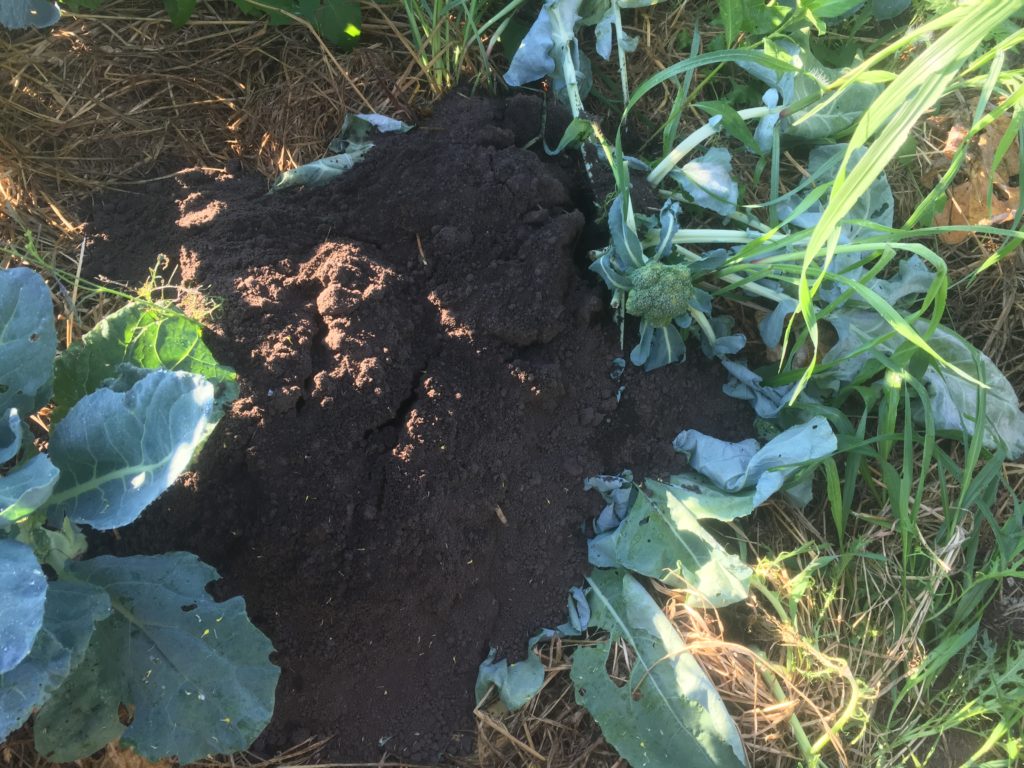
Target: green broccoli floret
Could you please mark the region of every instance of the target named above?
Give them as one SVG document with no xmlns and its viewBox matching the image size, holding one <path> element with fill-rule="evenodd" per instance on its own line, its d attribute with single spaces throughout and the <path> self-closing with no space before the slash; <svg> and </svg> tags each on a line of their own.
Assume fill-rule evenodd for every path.
<svg viewBox="0 0 1024 768">
<path fill-rule="evenodd" d="M 675 318 L 686 314 L 689 310 L 693 291 L 691 273 L 687 266 L 651 262 L 631 272 L 630 276 L 633 284 L 626 301 L 626 312 L 642 318 L 655 327 L 666 326 Z"/>
</svg>

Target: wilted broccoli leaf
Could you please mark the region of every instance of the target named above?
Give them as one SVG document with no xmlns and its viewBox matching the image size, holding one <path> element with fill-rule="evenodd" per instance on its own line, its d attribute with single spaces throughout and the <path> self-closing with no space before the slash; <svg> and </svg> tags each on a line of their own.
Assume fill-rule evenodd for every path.
<svg viewBox="0 0 1024 768">
<path fill-rule="evenodd" d="M 731 175 L 731 154 L 726 148 L 717 147 L 711 149 L 702 157 L 687 163 L 679 169 L 670 172 L 669 177 L 678 183 L 695 204 L 725 216 L 736 211 L 739 190 L 737 184 Z"/>
<path fill-rule="evenodd" d="M 334 154 L 283 172 L 276 179 L 270 191 L 277 192 L 296 186 L 315 187 L 324 185 L 342 176 L 363 160 L 375 145 L 369 138 L 374 131 L 381 133 L 406 132 L 412 128 L 401 121 L 378 114 L 346 115 L 340 134 L 330 142 L 329 148 Z"/>
<path fill-rule="evenodd" d="M 1011 460 L 1019 459 L 1024 453 L 1024 415 L 1013 387 L 992 360 L 956 334 L 943 326 L 939 326 L 928 340 L 937 353 L 947 362 L 958 367 L 986 383 L 983 443 L 987 449 L 1004 448 Z M 922 377 L 931 397 L 930 405 L 937 428 L 959 431 L 970 437 L 977 431 L 978 387 L 947 369 L 931 366 Z"/>
<path fill-rule="evenodd" d="M 516 52 L 504 77 L 509 86 L 521 86 L 555 74 L 561 54 L 575 38 L 573 34 L 579 15 L 581 0 L 547 0 Z"/>
<path fill-rule="evenodd" d="M 678 435 L 672 445 L 677 451 L 686 455 L 691 467 L 706 477 L 722 490 L 737 492 L 754 487 L 753 505 L 757 507 L 782 487 L 785 481 L 801 464 L 828 456 L 837 450 L 836 437 L 827 420 L 817 415 L 806 422 L 789 428 L 763 446 L 753 439 L 733 443 L 705 435 L 696 430 L 685 430 Z"/>
<path fill-rule="evenodd" d="M 822 139 L 834 136 L 853 125 L 881 92 L 881 85 L 857 82 L 845 86 L 836 97 L 820 109 L 815 109 L 818 101 L 826 96 L 825 88 L 847 71 L 825 67 L 807 50 L 807 46 L 783 36 L 764 41 L 765 53 L 785 64 L 795 67 L 797 71 L 785 71 L 760 63 L 738 62 L 741 67 L 776 91 L 784 107 L 809 100 L 810 104 L 789 115 L 783 122 L 783 132 L 787 135 L 806 140 Z M 767 149 L 764 142 L 771 134 L 762 127 L 755 133 L 763 149 Z M 769 117 L 769 121 L 778 121 L 775 115 Z"/>
</svg>

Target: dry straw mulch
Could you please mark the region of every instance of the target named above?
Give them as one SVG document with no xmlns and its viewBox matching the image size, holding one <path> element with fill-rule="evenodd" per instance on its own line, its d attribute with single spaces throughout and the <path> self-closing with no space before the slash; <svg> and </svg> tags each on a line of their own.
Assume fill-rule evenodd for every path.
<svg viewBox="0 0 1024 768">
<path fill-rule="evenodd" d="M 0 34 L 0 238 L 10 244 L 30 231 L 43 247 L 67 250 L 78 234 L 80 209 L 91 193 L 103 188 L 128 185 L 148 175 L 188 164 L 221 167 L 234 158 L 267 175 L 319 157 L 349 111 L 375 111 L 410 119 L 432 98 L 431 88 L 400 36 L 402 29 L 374 4 L 366 8 L 365 43 L 350 54 L 337 54 L 302 26 L 273 27 L 260 20 L 230 14 L 225 4 L 202 4 L 190 25 L 174 30 L 159 6 L 138 0 L 112 0 L 98 13 L 66 19 L 53 31 Z"/>
</svg>

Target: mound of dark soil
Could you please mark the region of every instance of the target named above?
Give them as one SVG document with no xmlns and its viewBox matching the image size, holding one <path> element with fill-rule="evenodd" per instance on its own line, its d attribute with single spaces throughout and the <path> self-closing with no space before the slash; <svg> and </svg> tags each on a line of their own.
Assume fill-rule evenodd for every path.
<svg viewBox="0 0 1024 768">
<path fill-rule="evenodd" d="M 211 440 L 194 471 L 108 546 L 123 554 L 190 549 L 221 570 L 218 594 L 244 594 L 255 623 L 271 636 L 282 671 L 275 718 L 258 747 L 269 752 L 312 736 L 334 736 L 327 757 L 375 759 L 384 751 L 428 761 L 471 742 L 474 675 L 489 646 L 520 656 L 531 632 L 563 620 L 567 589 L 582 582 L 586 569 L 586 523 L 600 508 L 600 499 L 581 490 L 586 475 L 631 469 L 661 475 L 682 468 L 669 443 L 682 427 L 695 427 L 724 438 L 746 437 L 752 414 L 721 394 L 722 372 L 701 358 L 647 375 L 631 369 L 615 382 L 613 359 L 622 355 L 617 330 L 605 312 L 606 294 L 573 254 L 585 220 L 572 196 L 572 170 L 520 147 L 537 133 L 539 103 L 522 97 L 507 102 L 453 96 L 438 106 L 430 122 L 407 135 L 388 138 L 345 179 L 319 190 L 266 195 L 266 182 L 251 175 L 193 171 L 97 202 L 88 264 L 94 273 L 136 277 L 162 253 L 179 261 L 183 278 L 222 300 L 210 342 L 220 360 L 237 368 L 243 393 Z"/>
</svg>

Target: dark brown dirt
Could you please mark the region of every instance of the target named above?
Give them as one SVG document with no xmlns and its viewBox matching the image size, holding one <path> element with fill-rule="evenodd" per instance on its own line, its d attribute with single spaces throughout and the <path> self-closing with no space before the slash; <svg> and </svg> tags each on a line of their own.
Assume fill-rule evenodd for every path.
<svg viewBox="0 0 1024 768">
<path fill-rule="evenodd" d="M 490 645 L 517 656 L 535 629 L 563 621 L 567 589 L 582 582 L 586 569 L 585 529 L 601 500 L 581 490 L 585 476 L 631 468 L 639 474 L 666 474 L 683 466 L 669 444 L 680 429 L 691 426 L 731 440 L 749 435 L 752 413 L 721 393 L 723 373 L 695 352 L 692 361 L 646 375 L 631 369 L 613 382 L 613 359 L 621 355 L 617 329 L 606 314 L 606 294 L 573 254 L 585 219 L 572 195 L 574 167 L 519 148 L 536 134 L 537 101 L 472 100 L 456 95 L 438 105 L 430 122 L 407 135 L 389 138 L 343 179 L 323 189 L 266 196 L 266 181 L 250 175 L 190 172 L 97 202 L 89 258 L 91 272 L 138 279 L 161 252 L 179 260 L 183 278 L 223 301 L 209 340 L 220 360 L 237 368 L 243 392 L 209 443 L 196 469 L 108 546 L 122 553 L 193 550 L 224 574 L 217 592 L 245 595 L 253 620 L 272 638 L 282 670 L 275 719 L 257 747 L 269 753 L 311 736 L 334 736 L 326 757 L 375 761 L 382 751 L 423 761 L 466 748 L 471 740 L 474 676 Z"/>
</svg>

